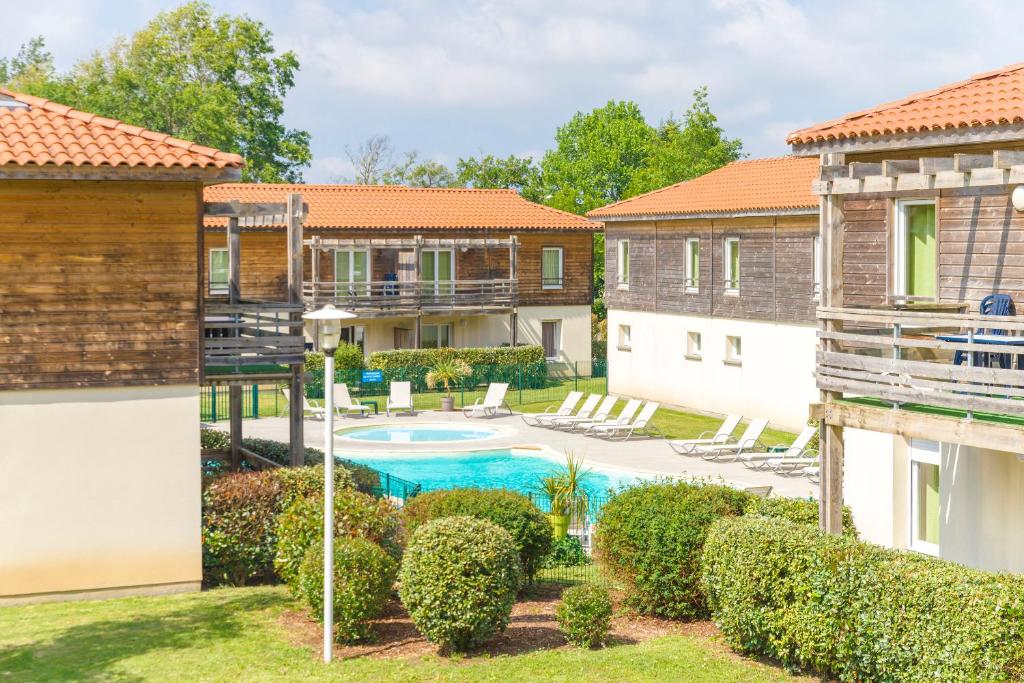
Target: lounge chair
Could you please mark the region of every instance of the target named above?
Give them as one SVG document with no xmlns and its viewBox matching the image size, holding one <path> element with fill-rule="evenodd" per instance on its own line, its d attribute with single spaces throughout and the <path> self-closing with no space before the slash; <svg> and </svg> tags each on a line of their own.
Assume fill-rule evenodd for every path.
<svg viewBox="0 0 1024 683">
<path fill-rule="evenodd" d="M 569 416 L 552 416 L 546 417 L 542 416 L 537 419 L 540 426 L 551 427 L 555 425 L 557 421 L 572 417 L 582 420 L 590 419 L 590 418 L 602 397 L 600 394 L 590 394 L 575 415 Z"/>
<path fill-rule="evenodd" d="M 310 404 L 308 399 L 303 394 L 303 416 L 309 416 L 324 420 L 326 412 L 324 407 L 314 406 Z M 281 388 L 286 400 L 286 404 L 290 406 L 290 390 L 286 388 Z"/>
<path fill-rule="evenodd" d="M 820 466 L 816 465 L 812 466 L 808 466 L 803 468 L 802 473 L 805 476 L 813 483 L 820 483 Z"/>
<path fill-rule="evenodd" d="M 641 399 L 630 399 L 617 417 L 603 420 L 597 420 L 575 424 L 573 428 L 581 430 L 585 435 L 598 426 L 605 425 L 628 425 L 633 419 L 643 402 Z"/>
<path fill-rule="evenodd" d="M 389 389 L 389 394 L 386 405 L 386 415 L 390 416 L 392 411 L 406 411 L 415 416 L 415 411 L 412 400 L 411 393 L 411 383 L 408 381 L 391 381 Z"/>
<path fill-rule="evenodd" d="M 742 419 L 742 415 L 730 413 L 722 423 L 716 432 L 705 431 L 696 438 L 683 440 L 669 440 L 669 445 L 677 454 L 694 454 L 699 446 L 712 445 L 728 442 L 729 438 Z"/>
<path fill-rule="evenodd" d="M 649 436 L 659 435 L 658 430 L 650 423 L 656 411 L 660 406 L 659 402 L 648 401 L 632 423 L 611 425 L 607 424 L 593 426 L 587 433 L 596 436 L 612 439 L 621 434 L 621 440 L 627 440 L 636 432 L 641 432 Z"/>
<path fill-rule="evenodd" d="M 334 408 L 337 415 L 355 415 L 366 416 L 371 407 L 356 402 L 351 399 L 348 387 L 346 383 L 335 383 L 333 386 Z"/>
<path fill-rule="evenodd" d="M 706 460 L 717 460 L 723 456 L 730 455 L 733 461 L 746 452 L 765 450 L 759 440 L 768 423 L 768 419 L 756 419 L 751 422 L 741 436 L 734 441 L 730 439 L 728 443 L 701 446 L 697 446 L 696 453 Z"/>
<path fill-rule="evenodd" d="M 583 418 L 580 415 L 557 417 L 550 421 L 548 425 L 557 429 L 572 430 L 579 424 L 594 422 L 603 422 L 608 419 L 610 414 L 618 400 L 615 396 L 608 395 L 604 397 L 600 404 L 592 414 Z"/>
<path fill-rule="evenodd" d="M 509 384 L 507 383 L 490 383 L 486 394 L 483 399 L 477 398 L 473 405 L 464 407 L 463 412 L 465 417 L 486 416 L 494 416 L 503 407 L 508 410 L 511 416 L 512 412 L 505 399 Z"/>
<path fill-rule="evenodd" d="M 806 426 L 791 445 L 786 447 L 783 443 L 771 448 L 766 452 L 746 453 L 739 455 L 739 460 L 747 467 L 751 469 L 765 469 L 770 461 L 788 458 L 805 458 L 809 452 L 818 453 L 813 449 L 808 449 L 807 447 L 812 438 L 817 434 L 817 426 Z"/>
<path fill-rule="evenodd" d="M 526 424 L 533 426 L 539 426 L 539 418 L 543 417 L 546 418 L 550 417 L 571 415 L 573 409 L 582 397 L 584 393 L 577 391 L 572 391 L 566 396 L 561 405 L 557 410 L 553 410 L 550 406 L 542 413 L 525 413 L 520 416 Z"/>
<path fill-rule="evenodd" d="M 804 470 L 817 466 L 819 463 L 819 457 L 815 451 L 808 451 L 816 454 L 812 456 L 798 457 L 779 457 L 770 459 L 766 462 L 769 468 L 780 474 L 787 475 L 796 475 L 805 474 Z"/>
</svg>

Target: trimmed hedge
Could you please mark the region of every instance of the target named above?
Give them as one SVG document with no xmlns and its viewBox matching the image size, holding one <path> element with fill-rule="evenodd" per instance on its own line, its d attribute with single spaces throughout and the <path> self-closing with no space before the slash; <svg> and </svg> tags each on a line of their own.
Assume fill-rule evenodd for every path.
<svg viewBox="0 0 1024 683">
<path fill-rule="evenodd" d="M 768 518 L 778 518 L 801 524 L 809 525 L 815 528 L 819 526 L 819 502 L 812 499 L 798 499 L 782 497 L 752 497 L 744 510 L 745 516 L 756 516 Z M 856 538 L 857 534 L 851 510 L 848 506 L 844 506 L 842 511 L 844 535 Z"/>
<path fill-rule="evenodd" d="M 538 345 L 467 348 L 421 349 L 404 349 L 374 352 L 369 356 L 368 367 L 373 369 L 390 370 L 401 368 L 430 368 L 441 355 L 449 354 L 471 365 L 526 365 L 543 363 L 545 359 L 543 347 Z"/>
<path fill-rule="evenodd" d="M 464 651 L 479 645 L 507 627 L 517 592 L 522 580 L 519 559 L 511 536 L 504 529 L 489 521 L 466 516 L 457 516 L 434 520 L 417 529 L 405 553 L 400 570 L 400 597 L 417 629 L 431 642 L 438 644 L 443 651 Z"/>
<path fill-rule="evenodd" d="M 750 518 L 720 520 L 712 527 L 704 547 L 702 582 L 715 620 L 732 646 L 744 652 L 773 657 L 787 665 L 850 681 L 963 681 L 1024 679 L 1024 578 L 975 570 L 937 559 L 883 548 L 846 537 L 826 536 L 809 526 L 778 519 Z"/>
<path fill-rule="evenodd" d="M 707 614 L 704 596 L 700 586 L 700 568 L 702 548 L 708 528 L 720 517 L 741 515 L 751 496 L 738 490 L 716 485 L 681 482 L 653 482 L 632 487 L 615 494 L 603 507 L 597 527 L 596 547 L 599 563 L 626 587 L 626 603 L 641 613 L 671 618 L 697 618 Z"/>
<path fill-rule="evenodd" d="M 434 491 L 418 495 L 405 504 L 402 514 L 409 534 L 424 524 L 435 519 L 464 515 L 493 522 L 509 533 L 513 540 L 527 579 L 531 581 L 552 547 L 552 528 L 545 515 L 525 496 L 519 493 L 507 490 L 466 488 Z"/>
<path fill-rule="evenodd" d="M 590 648 L 604 643 L 609 631 L 613 608 L 607 588 L 594 584 L 583 584 L 566 589 L 563 594 L 561 603 L 556 607 L 556 617 L 560 630 L 568 642 L 582 648 Z"/>
</svg>

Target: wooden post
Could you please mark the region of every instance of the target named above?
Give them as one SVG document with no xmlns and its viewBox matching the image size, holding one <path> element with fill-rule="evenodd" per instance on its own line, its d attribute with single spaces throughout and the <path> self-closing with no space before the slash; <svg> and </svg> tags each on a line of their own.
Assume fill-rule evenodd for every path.
<svg viewBox="0 0 1024 683">
<path fill-rule="evenodd" d="M 518 241 L 516 236 L 512 234 L 510 249 L 510 271 L 512 307 L 512 312 L 510 316 L 510 343 L 512 347 L 517 346 L 518 340 L 518 301 L 517 270 L 518 266 L 517 261 Z"/>
<path fill-rule="evenodd" d="M 417 349 L 421 348 L 421 339 L 422 301 L 424 289 L 422 281 L 421 252 L 422 236 L 418 235 L 415 237 L 414 258 L 414 277 L 416 297 L 416 311 L 414 331 L 414 348 Z M 437 264 L 435 259 L 435 279 L 436 275 Z"/>
<path fill-rule="evenodd" d="M 240 232 L 239 219 L 236 215 L 228 218 L 227 236 L 228 258 L 228 272 L 229 278 L 228 289 L 229 303 L 236 306 L 241 302 L 240 283 Z M 242 420 L 242 386 L 234 383 L 229 386 L 230 459 L 232 471 L 238 471 L 241 463 Z M 241 331 L 237 329 L 233 331 L 236 337 L 240 336 Z"/>
<path fill-rule="evenodd" d="M 822 419 L 821 426 L 819 504 L 819 523 L 822 531 L 832 534 L 842 533 L 844 435 L 842 427 L 828 424 Z M 844 245 L 844 221 L 842 195 L 827 194 L 822 197 L 820 213 L 821 227 L 820 231 L 824 280 L 821 302 L 824 307 L 842 307 L 844 296 L 844 276 L 843 267 Z M 822 167 L 844 164 L 844 154 L 822 154 L 821 163 Z M 823 324 L 825 330 L 831 332 L 842 332 L 842 322 L 827 319 Z M 829 403 L 841 398 L 841 394 L 823 390 L 821 397 L 823 403 Z M 822 339 L 823 350 L 828 351 L 834 350 L 835 342 Z"/>
<path fill-rule="evenodd" d="M 303 285 L 302 276 L 303 256 L 302 252 L 303 240 L 303 213 L 302 195 L 298 193 L 288 193 L 287 201 L 288 273 L 288 287 L 289 303 L 301 305 Z M 297 363 L 291 367 L 289 422 L 290 465 L 299 466 L 304 465 L 304 438 L 303 405 L 304 392 L 303 365 Z M 293 320 L 301 320 L 301 313 L 297 312 L 291 315 Z"/>
</svg>

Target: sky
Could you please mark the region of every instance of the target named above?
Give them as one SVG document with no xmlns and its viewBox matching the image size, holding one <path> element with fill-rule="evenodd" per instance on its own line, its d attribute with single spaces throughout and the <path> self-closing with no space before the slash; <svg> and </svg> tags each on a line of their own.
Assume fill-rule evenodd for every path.
<svg viewBox="0 0 1024 683">
<path fill-rule="evenodd" d="M 387 135 L 398 153 L 416 149 L 420 156 L 453 165 L 460 157 L 485 153 L 540 156 L 553 142 L 554 131 L 577 111 L 588 111 L 612 99 L 636 101 L 651 124 L 685 111 L 697 86 L 708 85 L 711 104 L 728 136 L 740 138 L 750 157 L 785 155 L 785 136 L 792 130 L 1023 60 L 1024 50 L 1014 49 L 1024 17 L 1024 3 L 974 1 L 862 1 L 712 0 L 703 2 L 640 0 L 464 0 L 352 2 L 337 0 L 303 0 L 291 2 L 212 0 L 219 12 L 246 13 L 272 29 L 277 48 L 296 52 L 302 68 L 286 101 L 285 125 L 310 132 L 314 161 L 304 174 L 307 182 L 337 182 L 352 174 L 346 151 L 373 135 Z M 6 32 L 0 37 L 0 53 L 10 55 L 33 36 L 42 34 L 62 71 L 121 35 L 130 35 L 160 11 L 181 3 L 158 0 L 50 0 L 34 3 L 4 3 Z"/>
</svg>

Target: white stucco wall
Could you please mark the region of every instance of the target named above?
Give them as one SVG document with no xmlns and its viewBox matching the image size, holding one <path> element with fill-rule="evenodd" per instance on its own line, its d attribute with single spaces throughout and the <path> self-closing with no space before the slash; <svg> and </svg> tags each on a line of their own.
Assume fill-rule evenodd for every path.
<svg viewBox="0 0 1024 683">
<path fill-rule="evenodd" d="M 848 428 L 844 430 L 845 454 L 843 476 L 844 503 L 851 508 L 855 524 L 862 539 L 892 548 L 897 545 L 896 528 L 896 518 L 897 484 L 906 485 L 899 473 L 906 463 L 894 449 L 895 441 L 893 435 Z"/>
<path fill-rule="evenodd" d="M 73 591 L 156 592 L 197 589 L 202 577 L 200 527 L 199 386 L 154 387 L 15 391 L 0 391 L 0 603 L 31 595 L 41 599 Z"/>
<path fill-rule="evenodd" d="M 766 417 L 777 427 L 798 431 L 807 421 L 809 404 L 819 399 L 813 376 L 816 341 L 814 326 L 778 324 L 697 316 L 610 310 L 608 317 L 609 390 L 615 394 L 645 398 L 716 413 L 742 412 L 747 418 Z M 726 336 L 739 336 L 742 340 L 742 364 L 737 366 L 726 364 Z M 691 331 L 701 332 L 702 356 L 700 360 L 687 360 L 687 334 Z M 629 325 L 631 332 L 631 350 L 619 349 L 619 325 Z"/>
</svg>

